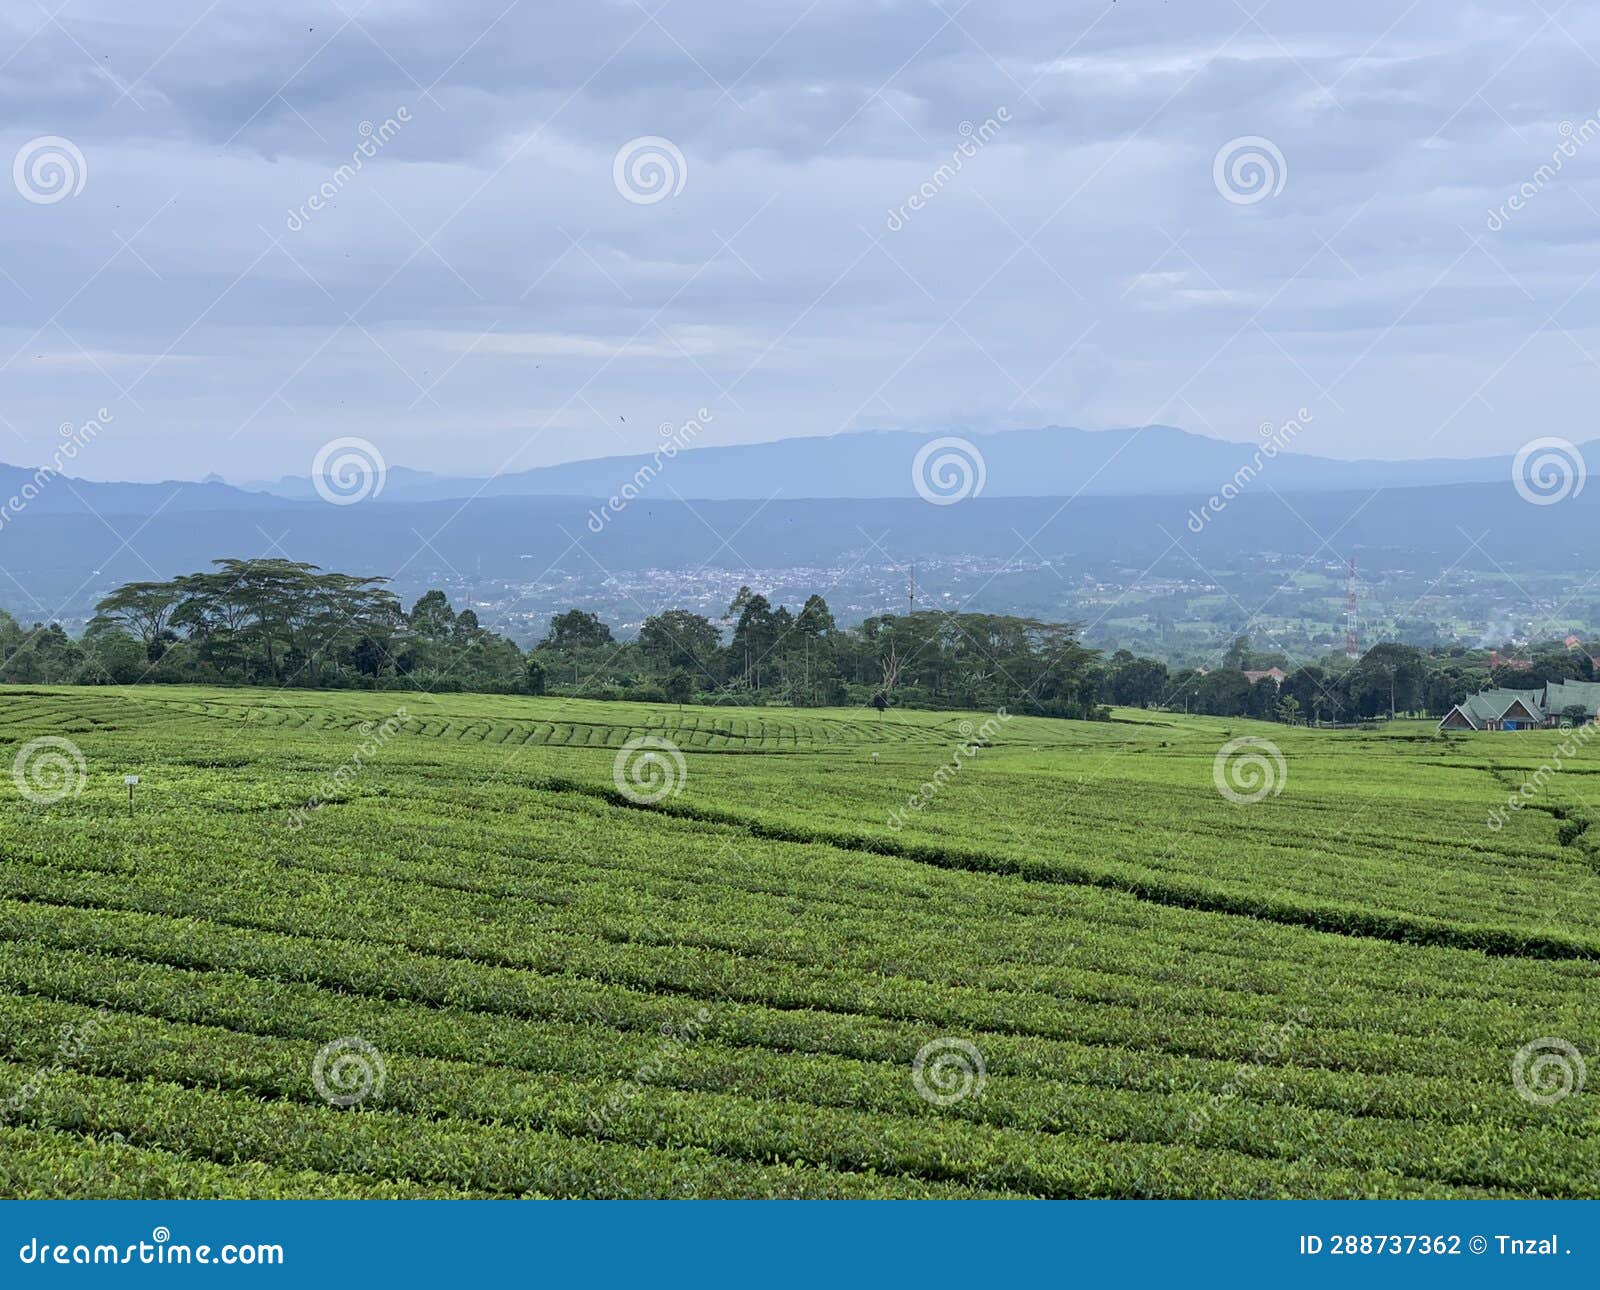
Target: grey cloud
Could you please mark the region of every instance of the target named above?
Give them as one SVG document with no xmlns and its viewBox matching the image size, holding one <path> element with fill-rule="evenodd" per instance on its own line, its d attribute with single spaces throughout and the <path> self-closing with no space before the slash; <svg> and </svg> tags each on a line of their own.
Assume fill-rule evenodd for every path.
<svg viewBox="0 0 1600 1290">
<path fill-rule="evenodd" d="M 0 200 L 0 358 L 10 392 L 0 460 L 37 459 L 61 422 L 111 402 L 119 419 L 82 468 L 97 477 L 300 472 L 316 446 L 337 433 L 369 434 L 395 463 L 478 472 L 645 446 L 658 421 L 717 406 L 709 443 L 865 428 L 1171 422 L 1240 438 L 1304 405 L 1318 408 L 1305 450 L 1340 455 L 1496 452 L 1525 439 L 1529 405 L 1560 421 L 1592 406 L 1595 294 L 1583 284 L 1600 209 L 1600 139 L 1585 143 L 1497 230 L 1489 219 L 1600 106 L 1591 58 L 1600 16 L 1509 7 L 1267 4 L 1254 23 L 1238 4 L 824 3 L 813 6 L 443 3 L 129 6 L 80 0 L 60 16 L 12 11 L 0 36 L 0 140 L 11 153 L 41 134 L 71 138 L 89 166 L 83 193 L 53 205 Z M 683 192 L 653 206 L 628 203 L 613 186 L 612 154 L 641 134 L 668 137 L 687 160 Z M 1228 203 L 1212 184 L 1213 155 L 1230 138 L 1267 136 L 1289 167 L 1282 193 L 1252 206 Z M 954 166 L 965 133 L 1005 108 L 995 136 Z M 357 167 L 358 150 L 403 107 L 410 119 Z M 1453 382 L 1444 391 L 1418 389 L 1421 364 Z"/>
</svg>

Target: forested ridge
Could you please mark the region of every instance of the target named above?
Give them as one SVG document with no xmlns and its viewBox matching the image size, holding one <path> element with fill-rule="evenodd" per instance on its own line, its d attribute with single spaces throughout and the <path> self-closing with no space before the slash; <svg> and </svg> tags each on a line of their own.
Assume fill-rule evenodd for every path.
<svg viewBox="0 0 1600 1290">
<path fill-rule="evenodd" d="M 1551 680 L 1596 677 L 1590 654 L 1554 641 L 1506 663 L 1486 650 L 1427 651 L 1394 643 L 1379 643 L 1354 662 L 1340 656 L 1300 665 L 1238 637 L 1211 668 L 1176 669 L 1122 649 L 1108 656 L 1080 644 L 1078 626 L 1013 615 L 932 611 L 879 615 L 842 629 L 821 594 L 793 609 L 745 586 L 720 622 L 681 608 L 648 616 L 635 638 L 621 640 L 597 615 L 577 607 L 553 615 L 547 635 L 526 650 L 432 589 L 407 609 L 380 578 L 349 574 L 285 559 L 220 559 L 210 569 L 167 580 L 128 582 L 103 598 L 80 639 L 55 624 L 26 627 L 0 611 L 0 682 L 89 684 L 194 683 L 313 688 L 544 693 L 636 701 L 982 709 L 994 707 L 1057 717 L 1102 718 L 1111 704 L 1310 723 L 1340 723 L 1393 714 L 1439 714 L 1488 684 L 1534 689 Z M 1276 667 L 1283 678 L 1259 675 Z"/>
</svg>

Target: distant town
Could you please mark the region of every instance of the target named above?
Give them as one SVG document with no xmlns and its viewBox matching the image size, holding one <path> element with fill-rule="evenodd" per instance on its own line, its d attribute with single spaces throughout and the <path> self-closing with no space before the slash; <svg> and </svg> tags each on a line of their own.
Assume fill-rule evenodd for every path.
<svg viewBox="0 0 1600 1290">
<path fill-rule="evenodd" d="M 1349 578 L 1345 562 L 1265 553 L 1249 567 L 1205 571 L 1172 563 L 1157 572 L 1120 565 L 1034 557 L 1005 561 L 978 556 L 902 563 L 868 547 L 843 566 L 617 570 L 556 569 L 526 583 L 441 572 L 396 580 L 403 599 L 437 586 L 456 604 L 472 607 L 485 625 L 528 647 L 546 634 L 552 615 L 576 605 L 592 611 L 629 637 L 664 607 L 685 608 L 719 622 L 740 586 L 758 587 L 774 604 L 797 603 L 821 588 L 841 625 L 908 609 L 1013 613 L 1081 624 L 1084 645 L 1109 651 L 1122 648 L 1178 666 L 1204 666 L 1241 633 L 1292 661 L 1316 660 L 1347 646 Z M 1600 633 L 1600 585 L 1572 573 L 1506 575 L 1459 569 L 1434 577 L 1402 563 L 1375 565 L 1357 568 L 1355 630 L 1359 647 L 1387 640 L 1431 649 L 1448 646 L 1514 649 L 1542 639 Z"/>
</svg>

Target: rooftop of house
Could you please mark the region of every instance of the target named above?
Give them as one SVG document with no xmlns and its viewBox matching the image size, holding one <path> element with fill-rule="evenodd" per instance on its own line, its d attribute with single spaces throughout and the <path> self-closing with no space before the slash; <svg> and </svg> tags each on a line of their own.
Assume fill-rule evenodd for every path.
<svg viewBox="0 0 1600 1290">
<path fill-rule="evenodd" d="M 1546 689 L 1545 706 L 1547 712 L 1557 715 L 1570 706 L 1581 706 L 1591 714 L 1600 712 L 1600 682 L 1582 681 L 1550 682 Z"/>
<path fill-rule="evenodd" d="M 1502 721 L 1519 703 L 1528 716 L 1523 718 L 1521 713 L 1513 713 L 1511 719 L 1526 719 L 1542 720 L 1546 710 L 1539 691 L 1496 688 L 1469 696 L 1456 706 L 1475 729 L 1482 729 L 1487 723 Z"/>
<path fill-rule="evenodd" d="M 1275 666 L 1264 670 L 1255 670 L 1247 669 L 1243 670 L 1243 674 L 1248 681 L 1254 684 L 1266 678 L 1270 678 L 1279 683 L 1286 679 L 1287 673 Z"/>
</svg>

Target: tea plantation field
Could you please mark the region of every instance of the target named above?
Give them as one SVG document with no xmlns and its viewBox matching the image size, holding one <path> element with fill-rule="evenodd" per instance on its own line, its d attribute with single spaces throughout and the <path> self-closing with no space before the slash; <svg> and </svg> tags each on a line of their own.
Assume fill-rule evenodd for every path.
<svg viewBox="0 0 1600 1290">
<path fill-rule="evenodd" d="M 1108 724 L 969 714 L 697 708 L 481 696 L 146 688 L 0 689 L 0 1196 L 1600 1197 L 1600 826 L 1600 747 L 1559 732 L 1439 737 L 1421 722 L 1339 733 L 1123 710 Z"/>
</svg>

